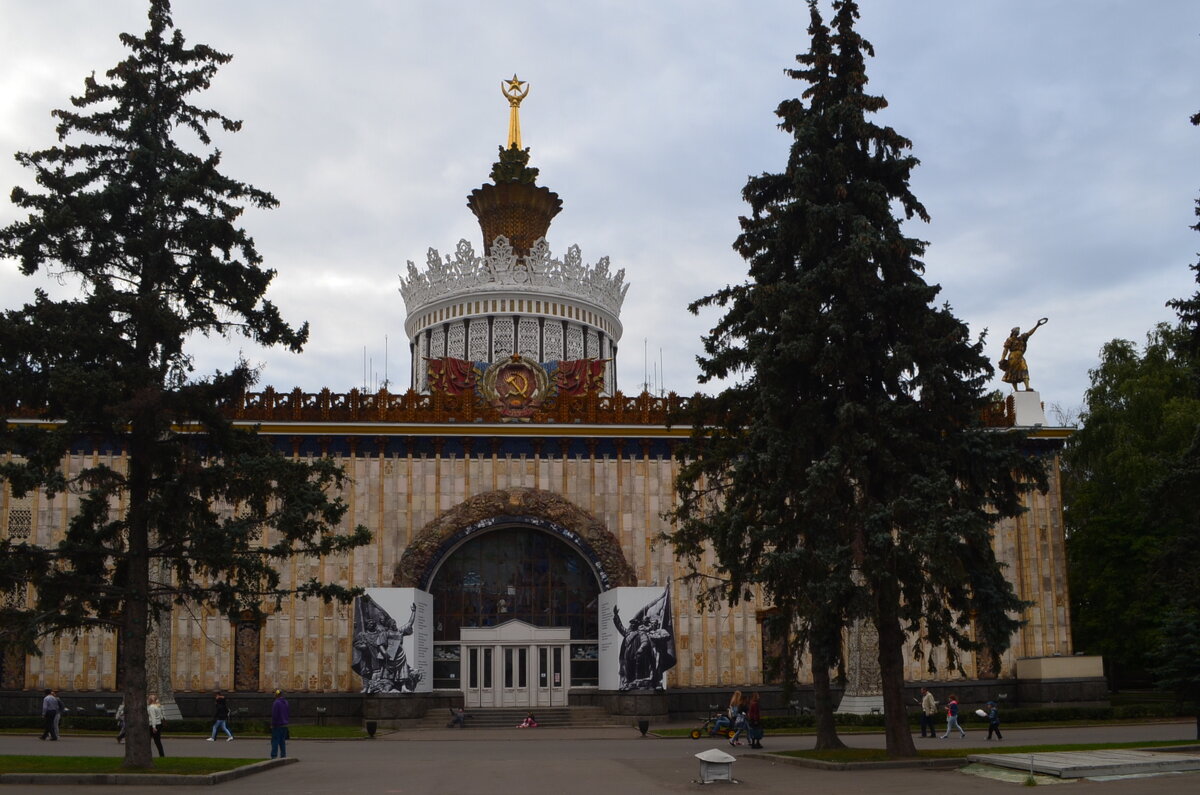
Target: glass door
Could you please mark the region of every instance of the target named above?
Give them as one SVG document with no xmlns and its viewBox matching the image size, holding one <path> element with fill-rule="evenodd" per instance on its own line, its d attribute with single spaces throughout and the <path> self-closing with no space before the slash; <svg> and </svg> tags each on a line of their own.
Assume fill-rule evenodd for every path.
<svg viewBox="0 0 1200 795">
<path fill-rule="evenodd" d="M 484 708 L 498 706 L 493 683 L 493 668 L 494 648 L 486 646 L 467 647 L 467 669 L 465 677 L 464 699 L 467 707 Z"/>
<path fill-rule="evenodd" d="M 502 707 L 522 707 L 530 705 L 529 694 L 529 646 L 503 646 L 501 650 L 503 665 L 502 678 L 503 676 Z"/>
<path fill-rule="evenodd" d="M 564 647 L 560 645 L 552 646 L 537 646 L 536 651 L 538 670 L 536 704 L 540 706 L 562 706 L 568 703 L 568 677 L 565 668 L 565 654 Z"/>
</svg>

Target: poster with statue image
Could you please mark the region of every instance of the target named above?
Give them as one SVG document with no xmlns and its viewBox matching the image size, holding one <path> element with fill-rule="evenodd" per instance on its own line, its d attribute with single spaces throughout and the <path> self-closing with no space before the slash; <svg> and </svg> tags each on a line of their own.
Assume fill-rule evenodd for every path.
<svg viewBox="0 0 1200 795">
<path fill-rule="evenodd" d="M 373 694 L 423 692 L 432 692 L 432 635 L 433 599 L 431 594 L 414 588 L 369 588 L 354 602 L 354 622 L 352 670 L 362 678 L 361 692 Z"/>
<path fill-rule="evenodd" d="M 663 587 L 619 587 L 600 593 L 600 688 L 604 690 L 665 690 L 665 673 L 676 664 L 676 652 L 669 586 Z"/>
</svg>

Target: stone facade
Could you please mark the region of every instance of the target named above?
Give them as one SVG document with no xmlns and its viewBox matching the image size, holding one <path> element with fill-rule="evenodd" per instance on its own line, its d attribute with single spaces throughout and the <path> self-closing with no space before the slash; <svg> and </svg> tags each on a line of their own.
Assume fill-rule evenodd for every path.
<svg viewBox="0 0 1200 795">
<path fill-rule="evenodd" d="M 672 582 L 678 663 L 667 675 L 670 689 L 763 683 L 761 611 L 769 607 L 759 599 L 714 612 L 697 608 L 695 598 L 679 581 L 686 571 L 662 536 L 671 529 L 663 514 L 673 505 L 673 483 L 678 467 L 672 456 L 673 441 L 688 431 L 663 425 L 434 423 L 426 424 L 374 423 L 264 422 L 261 429 L 297 458 L 330 455 L 349 473 L 347 527 L 364 524 L 374 533 L 375 542 L 344 557 L 290 561 L 283 573 L 285 583 L 298 583 L 312 576 L 350 586 L 372 587 L 416 583 L 432 545 L 458 527 L 495 515 L 537 516 L 560 524 L 586 539 L 617 585 L 653 586 Z M 283 688 L 295 692 L 354 693 L 361 686 L 350 670 L 352 622 L 348 607 L 291 599 L 259 628 L 232 625 L 226 617 L 199 609 L 176 609 L 171 636 L 171 680 L 176 692 L 237 690 Z M 1001 679 L 1014 677 L 1016 659 L 1072 654 L 1055 432 L 1042 431 L 1042 454 L 1051 458 L 1051 489 L 1028 496 L 1029 512 L 997 525 L 995 546 L 1020 597 L 1034 603 L 997 673 Z M 45 642 L 42 656 L 27 656 L 20 678 L 23 689 L 115 690 L 118 648 L 114 634 L 94 632 Z M 61 536 L 78 497 L 69 492 L 17 501 L 5 489 L 0 506 L 0 533 L 24 523 L 22 511 L 30 508 L 29 536 L 41 544 L 53 545 Z M 932 651 L 939 672 L 929 674 L 926 661 L 908 660 L 906 676 L 914 681 L 986 678 L 970 654 L 964 660 L 965 674 L 946 669 L 944 649 Z M 67 463 L 72 471 L 101 459 L 120 468 L 121 452 L 97 450 L 76 453 Z M 6 670 L 7 684 L 18 681 Z"/>
</svg>

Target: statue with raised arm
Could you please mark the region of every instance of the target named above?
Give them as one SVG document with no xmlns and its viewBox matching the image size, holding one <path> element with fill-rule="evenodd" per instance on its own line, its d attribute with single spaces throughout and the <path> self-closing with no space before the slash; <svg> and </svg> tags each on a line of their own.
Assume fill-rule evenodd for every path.
<svg viewBox="0 0 1200 795">
<path fill-rule="evenodd" d="M 1018 391 L 1018 385 L 1023 384 L 1026 391 L 1030 391 L 1030 382 L 1028 366 L 1025 357 L 1028 340 L 1041 326 L 1047 322 L 1049 318 L 1041 318 L 1027 331 L 1022 333 L 1020 327 L 1014 327 L 1004 343 L 1002 355 L 999 362 L 999 367 L 1004 374 L 1001 380 L 1012 385 L 1014 391 Z"/>
<path fill-rule="evenodd" d="M 413 628 L 417 614 L 417 605 L 413 603 L 407 624 L 401 628 L 391 616 L 387 617 L 381 643 L 381 655 L 384 660 L 384 679 L 387 683 L 384 692 L 412 692 L 423 674 L 409 665 L 403 645 L 403 639 L 413 633 Z"/>
</svg>

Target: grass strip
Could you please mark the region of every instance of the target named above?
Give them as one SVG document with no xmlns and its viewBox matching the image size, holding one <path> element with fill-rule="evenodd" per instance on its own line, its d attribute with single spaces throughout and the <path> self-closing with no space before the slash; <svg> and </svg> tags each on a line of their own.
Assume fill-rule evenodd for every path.
<svg viewBox="0 0 1200 795">
<path fill-rule="evenodd" d="M 1009 746 L 996 745 L 969 747 L 952 746 L 918 750 L 918 759 L 944 759 L 965 758 L 971 755 L 983 753 L 1024 754 L 1133 748 L 1168 748 L 1174 746 L 1187 746 L 1196 744 L 1195 740 L 1176 740 L 1172 741 L 1156 741 Z M 845 748 L 844 749 L 781 751 L 774 755 L 840 763 L 880 762 L 893 760 L 884 749 Z"/>
<path fill-rule="evenodd" d="M 0 774 L 15 773 L 68 774 L 158 774 L 205 775 L 230 770 L 263 761 L 262 759 L 244 758 L 240 759 L 181 757 L 155 758 L 150 769 L 124 768 L 124 757 L 5 755 L 0 755 Z"/>
<path fill-rule="evenodd" d="M 329 725 L 325 726 L 293 725 L 290 729 L 290 739 L 348 739 L 363 738 L 367 736 L 364 728 L 360 725 Z M 61 733 L 65 736 L 115 737 L 115 732 L 108 730 L 66 729 Z M 235 734 L 237 740 L 248 739 L 269 741 L 270 733 L 249 731 Z M 162 737 L 191 738 L 211 736 L 207 733 L 189 732 L 172 732 L 168 730 Z M 40 732 L 21 728 L 0 729 L 0 735 L 25 735 L 36 734 Z M 224 741 L 224 734 L 217 737 L 218 741 Z"/>
</svg>

